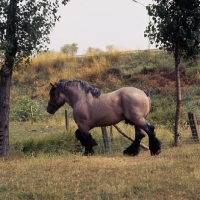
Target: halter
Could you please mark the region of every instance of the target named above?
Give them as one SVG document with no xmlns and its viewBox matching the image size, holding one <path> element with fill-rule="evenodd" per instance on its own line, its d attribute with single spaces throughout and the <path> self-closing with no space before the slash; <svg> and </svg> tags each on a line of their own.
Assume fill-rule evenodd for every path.
<svg viewBox="0 0 200 200">
<path fill-rule="evenodd" d="M 55 106 L 57 109 L 58 106 L 56 104 L 49 101 L 48 104 Z"/>
<path fill-rule="evenodd" d="M 48 101 L 48 105 L 49 104 L 56 107 L 57 109 L 58 107 L 58 105 L 50 101 Z M 63 100 L 64 100 L 61 96 L 60 98 Z"/>
</svg>

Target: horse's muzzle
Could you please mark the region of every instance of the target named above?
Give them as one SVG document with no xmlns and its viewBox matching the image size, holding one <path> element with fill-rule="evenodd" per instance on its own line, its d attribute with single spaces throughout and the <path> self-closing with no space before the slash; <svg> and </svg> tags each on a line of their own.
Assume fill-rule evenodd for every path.
<svg viewBox="0 0 200 200">
<path fill-rule="evenodd" d="M 47 112 L 50 114 L 55 114 L 55 111 L 51 110 L 53 109 L 48 109 L 48 106 L 47 108 Z"/>
<path fill-rule="evenodd" d="M 49 102 L 48 101 L 47 112 L 51 114 L 55 114 L 55 112 L 56 112 L 58 107 L 57 106 L 57 105 L 51 102 Z"/>
<path fill-rule="evenodd" d="M 46 111 L 50 114 L 55 114 L 55 112 L 51 110 L 46 109 L 48 110 Z"/>
<path fill-rule="evenodd" d="M 57 110 L 52 107 L 48 105 L 47 108 L 47 112 L 50 114 L 55 114 L 56 111 Z"/>
</svg>

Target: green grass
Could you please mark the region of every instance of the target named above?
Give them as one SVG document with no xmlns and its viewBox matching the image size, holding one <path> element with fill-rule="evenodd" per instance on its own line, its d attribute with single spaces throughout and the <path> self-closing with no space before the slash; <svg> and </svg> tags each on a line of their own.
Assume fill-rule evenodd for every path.
<svg viewBox="0 0 200 200">
<path fill-rule="evenodd" d="M 69 120 L 69 128 L 67 131 L 65 126 L 64 121 L 60 121 L 61 123 L 56 125 L 54 119 L 50 122 L 45 123 L 17 122 L 10 122 L 10 149 L 17 154 L 23 152 L 27 154 L 43 154 L 41 153 L 50 154 L 57 154 L 59 155 L 64 153 L 67 154 L 70 152 L 72 153 L 83 152 L 84 148 L 80 145 L 79 141 L 75 137 L 75 131 L 77 127 L 73 120 Z M 110 142 L 110 145 L 112 152 L 121 152 L 131 144 L 131 141 L 130 141 L 122 135 L 113 127 L 107 127 L 107 131 Z M 165 128 L 157 125 L 155 130 L 157 137 L 161 140 L 162 144 L 162 148 L 168 148 L 173 146 L 174 139 L 173 132 Z M 105 151 L 101 129 L 99 128 L 93 128 L 90 132 L 99 145 L 93 148 L 98 155 L 105 153 Z M 186 144 L 190 144 L 195 143 L 192 138 L 191 130 L 184 127 L 180 129 L 181 139 L 181 143 Z M 134 139 L 134 127 L 121 122 L 118 125 L 122 131 Z M 141 141 L 144 145 L 148 146 L 148 135 Z"/>
</svg>

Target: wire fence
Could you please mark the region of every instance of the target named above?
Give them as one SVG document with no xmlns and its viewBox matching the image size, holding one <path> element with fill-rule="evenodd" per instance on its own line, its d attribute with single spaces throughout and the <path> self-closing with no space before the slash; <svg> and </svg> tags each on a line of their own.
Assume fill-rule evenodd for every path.
<svg viewBox="0 0 200 200">
<path fill-rule="evenodd" d="M 92 135 L 98 142 L 98 152 L 105 152 L 109 150 L 116 151 L 122 151 L 126 148 L 128 143 L 131 144 L 132 140 L 134 140 L 134 127 L 121 122 L 116 126 L 110 126 L 103 128 L 105 129 L 99 128 L 95 128 L 90 131 Z M 54 132 L 61 133 L 65 131 L 67 133 L 69 130 L 75 132 L 77 127 L 72 117 L 71 111 L 61 109 L 56 115 L 49 115 L 47 120 L 41 123 L 30 121 L 30 129 L 31 130 L 27 131 L 27 127 L 23 129 L 23 122 L 20 130 L 26 132 L 26 133 L 31 132 L 38 131 L 42 134 L 48 134 L 48 132 Z M 188 112 L 188 119 L 185 124 L 180 126 L 180 144 L 194 144 L 199 143 L 200 134 L 199 131 L 199 125 L 195 113 Z M 165 126 L 158 126 L 155 130 L 158 138 L 161 140 L 163 149 L 168 148 L 173 146 L 174 142 L 174 135 L 172 130 L 168 130 Z M 148 147 L 148 137 L 145 137 L 142 141 L 143 148 Z M 105 133 L 107 138 L 105 141 Z M 33 112 L 31 115 L 34 116 Z"/>
</svg>

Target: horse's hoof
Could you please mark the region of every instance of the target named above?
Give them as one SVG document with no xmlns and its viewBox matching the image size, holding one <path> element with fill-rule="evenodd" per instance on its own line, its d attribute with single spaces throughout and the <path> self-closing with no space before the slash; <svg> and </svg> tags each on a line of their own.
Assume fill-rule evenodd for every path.
<svg viewBox="0 0 200 200">
<path fill-rule="evenodd" d="M 158 155 L 161 153 L 161 142 L 155 137 L 151 138 L 149 138 L 149 147 L 151 155 L 151 156 Z"/>
<path fill-rule="evenodd" d="M 135 141 L 133 141 L 133 143 L 123 151 L 124 156 L 125 155 L 132 156 L 137 156 L 139 154 L 140 150 L 140 143 L 139 143 Z"/>
<path fill-rule="evenodd" d="M 139 154 L 139 150 L 138 152 L 131 152 L 123 151 L 123 154 L 127 156 L 137 156 Z"/>
<path fill-rule="evenodd" d="M 93 153 L 83 153 L 83 156 L 93 156 L 95 154 Z"/>
<path fill-rule="evenodd" d="M 159 150 L 155 152 L 151 151 L 151 156 L 159 155 L 161 152 L 161 150 Z"/>
<path fill-rule="evenodd" d="M 88 150 L 90 151 L 86 151 L 82 154 L 85 156 L 90 156 L 94 155 L 94 150 Z"/>
</svg>

